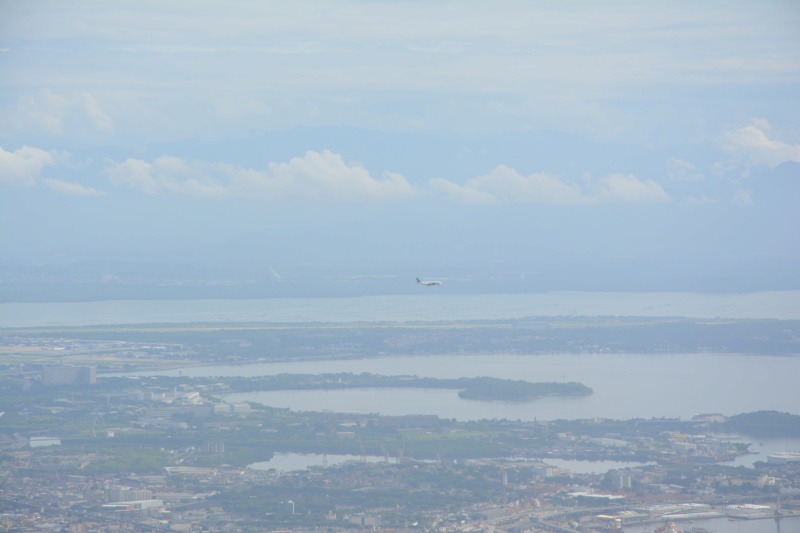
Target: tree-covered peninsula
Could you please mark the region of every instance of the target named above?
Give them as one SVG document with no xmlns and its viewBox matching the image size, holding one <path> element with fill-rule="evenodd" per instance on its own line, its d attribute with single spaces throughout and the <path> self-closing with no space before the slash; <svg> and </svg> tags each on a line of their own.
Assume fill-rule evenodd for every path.
<svg viewBox="0 0 800 533">
<path fill-rule="evenodd" d="M 716 424 L 715 430 L 727 433 L 735 433 L 764 438 L 795 438 L 800 437 L 800 415 L 772 410 L 764 410 L 755 412 L 740 414 L 729 417 L 726 421 Z"/>
<path fill-rule="evenodd" d="M 233 390 L 241 392 L 283 390 L 328 390 L 362 388 L 417 388 L 440 389 L 459 389 L 459 397 L 466 399 L 488 401 L 527 401 L 548 396 L 582 396 L 592 394 L 592 389 L 580 383 L 574 382 L 561 383 L 555 382 L 534 382 L 486 377 L 447 379 L 412 376 L 385 376 L 368 373 L 329 373 L 327 374 L 282 374 L 249 378 L 226 378 L 225 380 Z"/>
<path fill-rule="evenodd" d="M 564 383 L 556 382 L 529 382 L 522 380 L 512 380 L 487 377 L 479 377 L 466 380 L 466 387 L 459 392 L 459 398 L 477 400 L 527 401 L 549 396 L 582 396 L 592 394 L 592 389 L 578 382 L 568 382 Z"/>
</svg>

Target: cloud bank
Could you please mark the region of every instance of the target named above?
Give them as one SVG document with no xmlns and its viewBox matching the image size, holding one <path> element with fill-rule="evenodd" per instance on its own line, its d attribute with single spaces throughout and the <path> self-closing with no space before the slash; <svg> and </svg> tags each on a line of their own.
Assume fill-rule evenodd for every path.
<svg viewBox="0 0 800 533">
<path fill-rule="evenodd" d="M 737 129 L 725 131 L 722 137 L 722 143 L 724 148 L 735 155 L 745 158 L 749 164 L 763 166 L 774 167 L 785 161 L 800 162 L 800 144 L 790 144 L 770 137 L 771 127 L 767 121 L 762 119 L 754 119 L 750 125 Z"/>
<path fill-rule="evenodd" d="M 346 162 L 342 155 L 329 150 L 311 151 L 283 162 L 271 162 L 264 168 L 246 168 L 235 164 L 186 159 L 165 154 L 150 161 L 131 157 L 122 162 L 106 161 L 105 174 L 111 184 L 153 195 L 168 193 L 206 199 L 243 198 L 266 202 L 299 202 L 353 204 L 405 201 L 422 195 L 463 204 L 501 204 L 516 203 L 564 205 L 620 204 L 653 204 L 669 202 L 673 199 L 657 181 L 639 177 L 632 173 L 611 172 L 601 177 L 571 181 L 554 172 L 537 172 L 525 175 L 508 165 L 498 165 L 488 173 L 457 182 L 452 179 L 432 178 L 424 184 L 424 169 L 416 177 L 416 185 L 399 173 L 386 171 L 377 176 L 360 163 Z M 730 173 L 756 165 L 773 168 L 785 161 L 800 161 L 800 145 L 780 140 L 766 120 L 753 119 L 747 126 L 723 131 L 718 137 L 720 147 L 733 155 L 727 163 L 717 162 L 704 170 L 714 175 Z M 23 145 L 15 151 L 0 150 L 0 185 L 8 187 L 31 187 L 39 182 L 44 167 L 63 164 L 55 152 Z M 702 183 L 706 181 L 703 169 L 683 159 L 670 157 L 662 169 L 663 177 L 684 188 L 695 182 L 697 192 L 685 191 L 683 205 L 701 205 L 718 202 L 706 196 Z M 75 196 L 104 196 L 103 191 L 64 179 L 46 179 L 43 184 L 57 193 Z M 742 189 L 727 200 L 736 205 L 751 205 L 753 201 L 749 189 Z M 97 128 L 114 128 L 98 109 Z"/>
<path fill-rule="evenodd" d="M 324 203 L 368 203 L 406 200 L 424 192 L 414 187 L 400 174 L 385 171 L 380 179 L 376 179 L 362 165 L 345 163 L 341 155 L 325 150 L 321 152 L 310 151 L 285 163 L 270 163 L 266 170 L 247 169 L 232 165 L 190 162 L 171 156 L 163 156 L 150 163 L 135 158 L 107 167 L 106 172 L 112 183 L 131 187 L 147 194 L 155 194 L 167 191 L 190 196 L 210 198 L 243 197 L 271 201 L 292 201 Z M 609 203 L 636 204 L 669 202 L 671 198 L 660 185 L 651 180 L 641 180 L 632 175 L 616 173 L 587 183 L 585 190 L 552 174 L 536 173 L 526 176 L 505 165 L 499 165 L 488 174 L 469 179 L 463 186 L 441 178 L 430 179 L 427 192 L 434 196 L 459 203 L 487 204 L 510 203 L 533 203 L 566 205 Z"/>
<path fill-rule="evenodd" d="M 53 179 L 45 179 L 44 182 L 49 188 L 56 192 L 67 195 L 72 196 L 94 197 L 101 196 L 105 196 L 107 193 L 76 183 Z"/>
<path fill-rule="evenodd" d="M 614 173 L 596 180 L 587 179 L 583 185 L 568 182 L 555 174 L 535 173 L 525 176 L 509 166 L 499 165 L 487 174 L 468 179 L 463 185 L 439 178 L 429 180 L 427 189 L 415 187 L 398 173 L 386 171 L 377 179 L 363 165 L 345 162 L 342 156 L 327 150 L 319 152 L 311 151 L 282 163 L 269 163 L 265 170 L 245 168 L 230 164 L 188 160 L 164 154 L 151 162 L 131 157 L 120 163 L 106 161 L 105 174 L 111 184 L 137 190 L 148 195 L 168 193 L 206 199 L 246 198 L 269 202 L 353 203 L 375 203 L 407 200 L 425 193 L 449 201 L 470 204 L 529 203 L 564 205 L 581 205 L 603 203 L 634 204 L 669 202 L 671 198 L 658 183 L 652 180 L 642 180 L 631 174 Z M 33 186 L 38 182 L 43 166 L 57 164 L 52 153 L 25 145 L 12 153 L 0 148 L 0 184 L 12 187 Z M 45 179 L 43 183 L 53 191 L 72 196 L 102 196 L 107 193 L 94 188 L 60 179 Z"/>
<path fill-rule="evenodd" d="M 107 136 L 115 133 L 114 121 L 95 96 L 89 92 L 84 91 L 65 95 L 57 93 L 47 88 L 21 95 L 16 102 L 8 104 L 3 108 L 3 120 L 14 129 L 21 132 L 34 132 L 57 137 L 72 135 L 79 131 L 97 133 Z"/>
<path fill-rule="evenodd" d="M 524 176 L 515 170 L 502 164 L 488 174 L 467 180 L 463 186 L 441 179 L 430 180 L 430 187 L 433 192 L 455 201 L 467 203 L 530 203 L 571 205 L 580 204 L 613 203 L 635 204 L 668 202 L 670 198 L 660 185 L 651 180 L 642 181 L 633 175 L 616 173 L 588 183 L 585 192 L 578 184 L 570 184 L 557 176 L 544 173 L 536 173 Z"/>
<path fill-rule="evenodd" d="M 154 194 L 165 191 L 199 197 L 222 198 L 229 196 L 256 198 L 268 201 L 301 201 L 339 203 L 380 202 L 406 199 L 415 195 L 416 191 L 400 174 L 385 172 L 381 179 L 375 179 L 362 165 L 345 163 L 341 155 L 325 150 L 321 152 L 308 151 L 303 157 L 296 157 L 285 163 L 270 163 L 266 170 L 247 169 L 232 165 L 201 162 L 190 162 L 171 156 L 163 156 L 150 163 L 137 159 L 129 159 L 122 163 L 109 166 L 105 171 L 112 183 L 127 185 L 148 194 Z"/>
<path fill-rule="evenodd" d="M 41 149 L 28 146 L 24 146 L 12 152 L 9 152 L 0 147 L 0 185 L 5 186 L 33 186 L 36 182 L 44 166 L 50 165 L 54 165 L 54 159 L 51 153 Z"/>
</svg>

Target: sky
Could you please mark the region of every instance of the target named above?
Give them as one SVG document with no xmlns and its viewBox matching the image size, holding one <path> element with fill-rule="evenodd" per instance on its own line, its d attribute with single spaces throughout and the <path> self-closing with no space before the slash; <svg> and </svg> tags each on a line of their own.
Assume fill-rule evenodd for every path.
<svg viewBox="0 0 800 533">
<path fill-rule="evenodd" d="M 435 291 L 743 291 L 800 289 L 800 3 L 789 1 L 661 2 L 479 1 L 84 1 L 0 0 L 0 245 L 4 287 L 62 284 L 260 284 L 261 295 L 305 286 L 307 294 L 414 292 L 414 276 L 447 281 Z"/>
</svg>

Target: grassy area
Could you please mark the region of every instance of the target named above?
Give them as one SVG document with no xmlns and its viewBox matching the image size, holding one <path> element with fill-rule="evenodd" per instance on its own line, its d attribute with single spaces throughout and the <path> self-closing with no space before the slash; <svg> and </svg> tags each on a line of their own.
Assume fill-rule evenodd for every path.
<svg viewBox="0 0 800 533">
<path fill-rule="evenodd" d="M 0 351 L 0 365 L 37 364 L 46 365 L 105 366 L 137 368 L 186 366 L 199 363 L 195 361 L 162 359 L 158 358 L 141 358 L 119 357 L 106 353 L 66 353 L 62 351 L 45 350 L 26 346 L 1 346 Z"/>
<path fill-rule="evenodd" d="M 425 322 L 363 322 L 341 323 L 214 323 L 190 323 L 180 324 L 166 323 L 122 325 L 74 326 L 54 326 L 31 328 L 0 328 L 0 335 L 17 335 L 34 336 L 38 335 L 101 333 L 117 332 L 121 334 L 130 333 L 156 332 L 163 333 L 264 330 L 347 329 L 367 329 L 390 328 L 417 329 L 423 328 L 442 329 L 484 328 L 501 329 L 510 329 L 519 323 L 540 322 L 552 329 L 598 327 L 612 327 L 676 323 L 687 319 L 675 317 L 537 317 L 529 319 L 494 321 L 447 321 Z M 708 320 L 704 323 L 734 323 L 738 320 Z"/>
</svg>

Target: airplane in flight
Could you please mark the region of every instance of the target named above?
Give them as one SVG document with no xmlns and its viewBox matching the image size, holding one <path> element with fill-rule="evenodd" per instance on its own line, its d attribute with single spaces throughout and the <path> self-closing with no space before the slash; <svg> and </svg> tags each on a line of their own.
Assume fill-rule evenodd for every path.
<svg viewBox="0 0 800 533">
<path fill-rule="evenodd" d="M 441 281 L 422 281 L 418 278 L 416 278 L 416 283 L 425 286 L 434 286 L 441 285 Z"/>
</svg>

